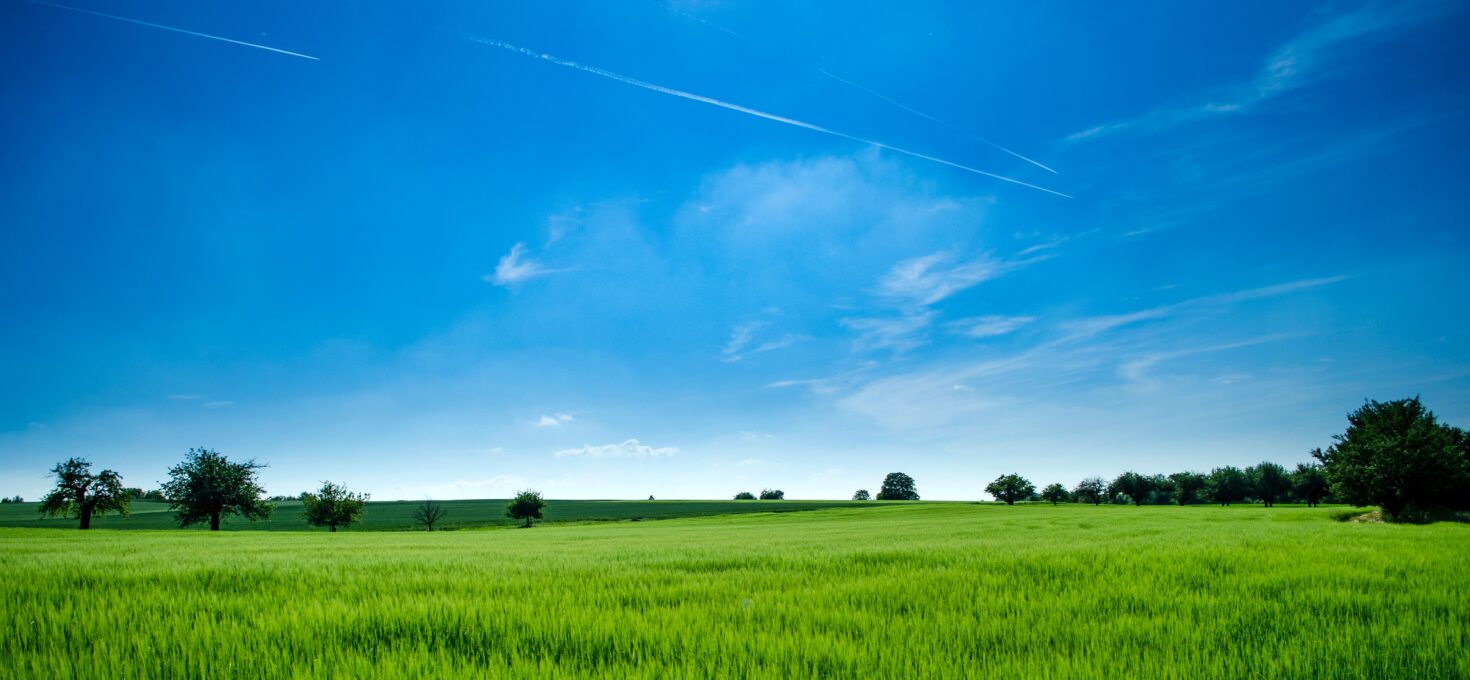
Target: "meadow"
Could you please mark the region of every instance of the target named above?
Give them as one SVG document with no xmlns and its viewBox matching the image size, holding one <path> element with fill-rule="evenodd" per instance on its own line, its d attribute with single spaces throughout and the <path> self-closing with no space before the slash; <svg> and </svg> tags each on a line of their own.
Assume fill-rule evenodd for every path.
<svg viewBox="0 0 1470 680">
<path fill-rule="evenodd" d="M 1422 526 L 1338 522 L 1333 509 L 1085 506 L 914 503 L 867 508 L 453 532 L 238 532 L 0 529 L 0 677 L 413 677 L 467 674 L 472 677 L 842 677 L 1269 678 L 1470 677 L 1470 571 L 1470 526 L 1450 523 Z"/>
</svg>

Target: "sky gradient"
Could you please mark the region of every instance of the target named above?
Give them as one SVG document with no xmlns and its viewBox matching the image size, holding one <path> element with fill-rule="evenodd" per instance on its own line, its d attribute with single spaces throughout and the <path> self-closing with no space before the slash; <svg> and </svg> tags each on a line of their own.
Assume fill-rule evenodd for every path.
<svg viewBox="0 0 1470 680">
<path fill-rule="evenodd" d="M 924 499 L 977 499 L 995 476 L 1018 471 L 1039 485 L 1091 476 L 1307 460 L 1364 400 L 1420 395 L 1445 421 L 1470 426 L 1470 260 L 1466 9 L 1456 3 L 1238 3 L 1202 12 L 1173 3 L 1018 3 L 452 2 L 427 8 L 329 3 L 1 2 L 0 7 L 0 314 L 0 494 L 39 497 L 55 461 L 81 454 L 149 489 L 194 445 L 261 461 L 270 493 L 296 493 L 329 478 L 382 499 L 501 497 L 528 486 L 555 498 L 712 498 L 773 486 L 793 498 L 844 498 L 895 470 L 913 475 Z"/>
</svg>

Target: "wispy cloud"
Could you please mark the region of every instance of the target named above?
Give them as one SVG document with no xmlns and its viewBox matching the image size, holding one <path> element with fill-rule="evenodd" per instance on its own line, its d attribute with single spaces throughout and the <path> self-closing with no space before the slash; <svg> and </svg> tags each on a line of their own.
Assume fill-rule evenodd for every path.
<svg viewBox="0 0 1470 680">
<path fill-rule="evenodd" d="M 1315 24 L 1282 45 L 1267 58 L 1252 79 L 1228 88 L 1217 96 L 1191 104 L 1160 107 L 1134 119 L 1103 124 L 1071 134 L 1064 140 L 1071 142 L 1097 138 L 1131 130 L 1154 131 L 1195 120 L 1244 113 L 1271 99 L 1308 85 L 1331 71 L 1331 66 L 1345 55 L 1349 45 L 1380 37 L 1454 11 L 1455 3 L 1430 0 L 1393 3 L 1372 2 Z"/>
<path fill-rule="evenodd" d="M 1013 316 L 987 315 L 960 319 L 949 322 L 944 325 L 953 333 L 976 339 L 1005 335 L 1013 332 L 1033 322 L 1036 317 L 1024 316 Z"/>
<path fill-rule="evenodd" d="M 850 140 L 886 150 L 1065 198 L 1073 198 L 1066 194 L 1017 179 L 989 172 L 934 156 L 868 139 L 799 120 L 704 96 L 643 81 L 610 71 L 581 64 L 500 41 L 461 32 L 450 31 L 463 39 L 500 48 L 512 52 L 556 64 L 652 91 L 719 107 L 776 122 Z"/>
<path fill-rule="evenodd" d="M 721 352 L 722 362 L 731 363 L 740 361 L 750 355 L 762 353 L 784 348 L 806 339 L 806 336 L 795 333 L 783 333 L 777 337 L 759 341 L 760 332 L 772 324 L 768 321 L 753 321 L 736 325 L 732 328 L 731 335 Z"/>
<path fill-rule="evenodd" d="M 1001 260 L 983 254 L 962 260 L 953 252 L 942 251 L 901 261 L 895 264 L 879 282 L 879 291 L 882 296 L 892 299 L 927 306 L 988 280 L 994 279 L 1027 263 Z"/>
<path fill-rule="evenodd" d="M 573 416 L 565 413 L 560 413 L 553 415 L 543 415 L 533 424 L 537 427 L 556 427 L 574 421 Z"/>
<path fill-rule="evenodd" d="M 654 458 L 671 456 L 679 453 L 680 449 L 676 447 L 654 447 L 643 444 L 637 439 L 629 439 L 619 444 L 593 445 L 585 445 L 581 447 L 558 450 L 553 454 L 557 457 L 590 458 Z"/>
<path fill-rule="evenodd" d="M 517 242 L 507 254 L 501 257 L 493 273 L 485 276 L 484 280 L 498 286 L 512 286 L 534 278 L 560 272 L 565 270 L 551 269 L 526 256 L 526 245 L 522 242 Z"/>
<path fill-rule="evenodd" d="M 315 61 L 320 61 L 317 57 L 259 44 L 189 30 L 125 17 L 38 0 L 24 0 L 32 4 L 56 8 L 110 19 L 114 20 L 163 30 L 264 50 L 284 55 Z"/>
<path fill-rule="evenodd" d="M 853 342 L 854 351 L 863 352 L 886 349 L 901 353 L 914 349 L 928 342 L 925 332 L 937 313 L 927 309 L 920 311 L 893 317 L 871 317 L 845 318 L 840 320 L 841 325 L 857 334 Z"/>
<path fill-rule="evenodd" d="M 1146 321 L 1164 318 L 1186 310 L 1277 296 L 1345 281 L 1350 278 L 1346 274 L 1326 277 L 1300 280 L 1228 293 L 1198 297 L 1175 303 L 1122 314 L 1101 316 L 1077 320 L 1063 324 L 1067 340 L 1081 339 L 1118 328 Z"/>
<path fill-rule="evenodd" d="M 212 409 L 225 408 L 234 405 L 234 401 L 224 400 L 217 400 L 203 403 L 203 407 Z"/>
</svg>

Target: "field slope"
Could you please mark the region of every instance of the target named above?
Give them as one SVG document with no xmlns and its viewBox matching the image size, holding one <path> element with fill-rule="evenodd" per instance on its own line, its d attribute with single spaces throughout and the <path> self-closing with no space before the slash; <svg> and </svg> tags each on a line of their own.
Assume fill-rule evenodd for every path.
<svg viewBox="0 0 1470 680">
<path fill-rule="evenodd" d="M 1296 508 L 1006 506 L 926 504 L 496 531 L 340 533 L 0 530 L 0 677 L 722 677 L 1333 678 L 1470 677 L 1470 571 L 1470 527 L 1336 523 L 1325 510 Z"/>
</svg>

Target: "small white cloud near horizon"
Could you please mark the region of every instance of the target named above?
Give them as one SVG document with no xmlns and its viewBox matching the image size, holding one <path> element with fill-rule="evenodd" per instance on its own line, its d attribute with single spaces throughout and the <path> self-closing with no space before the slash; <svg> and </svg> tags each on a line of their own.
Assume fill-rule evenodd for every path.
<svg viewBox="0 0 1470 680">
<path fill-rule="evenodd" d="M 537 427 L 556 427 L 574 420 L 574 417 L 565 413 L 558 413 L 554 415 L 543 415 L 532 424 Z"/>
<path fill-rule="evenodd" d="M 676 447 L 653 447 L 641 443 L 637 438 L 626 440 L 619 444 L 610 444 L 594 446 L 589 444 L 581 447 L 558 450 L 553 454 L 559 458 L 648 458 L 667 457 L 679 453 L 680 449 Z"/>
</svg>

